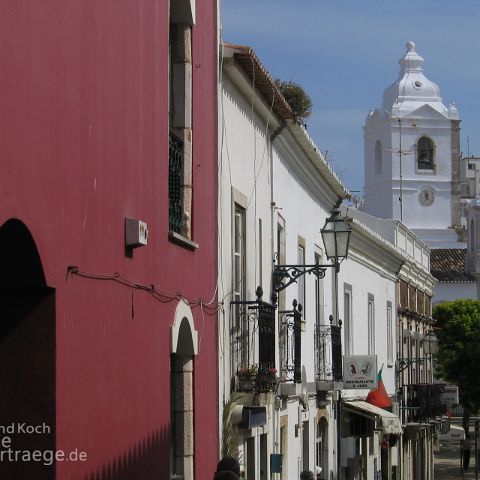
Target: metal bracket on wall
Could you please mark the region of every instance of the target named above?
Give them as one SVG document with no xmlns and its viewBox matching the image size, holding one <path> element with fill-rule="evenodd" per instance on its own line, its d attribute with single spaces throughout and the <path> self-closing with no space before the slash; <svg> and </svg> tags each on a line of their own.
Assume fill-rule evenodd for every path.
<svg viewBox="0 0 480 480">
<path fill-rule="evenodd" d="M 336 265 L 322 265 L 318 264 L 312 265 L 277 265 L 276 262 L 278 256 L 277 252 L 274 259 L 273 278 L 273 292 L 278 293 L 297 281 L 297 279 L 306 274 L 314 274 L 319 279 L 325 278 L 327 268 L 332 268 Z"/>
</svg>

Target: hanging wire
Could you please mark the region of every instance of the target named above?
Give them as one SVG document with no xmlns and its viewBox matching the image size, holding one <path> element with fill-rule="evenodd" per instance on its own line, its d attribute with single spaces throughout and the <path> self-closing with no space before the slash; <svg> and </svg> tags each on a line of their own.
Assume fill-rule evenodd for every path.
<svg viewBox="0 0 480 480">
<path fill-rule="evenodd" d="M 123 277 L 117 272 L 110 275 L 85 272 L 80 270 L 78 266 L 67 266 L 67 277 L 75 275 L 84 278 L 101 281 L 110 281 L 115 282 L 132 289 L 139 290 L 149 293 L 153 298 L 163 303 L 168 303 L 176 300 L 179 301 L 183 301 L 192 308 L 199 306 L 203 312 L 208 312 L 209 315 L 222 309 L 224 304 L 213 301 L 214 295 L 210 301 L 206 302 L 202 299 L 193 299 L 185 297 L 181 292 L 170 293 L 157 290 L 154 284 L 145 285 L 133 282 Z"/>
</svg>

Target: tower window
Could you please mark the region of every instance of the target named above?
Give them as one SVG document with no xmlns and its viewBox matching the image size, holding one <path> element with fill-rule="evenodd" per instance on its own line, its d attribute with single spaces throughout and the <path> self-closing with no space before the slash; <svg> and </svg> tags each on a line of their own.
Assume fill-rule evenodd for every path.
<svg viewBox="0 0 480 480">
<path fill-rule="evenodd" d="M 381 143 L 378 139 L 375 144 L 375 174 L 378 175 L 382 173 L 382 145 Z"/>
<path fill-rule="evenodd" d="M 417 143 L 417 168 L 420 170 L 434 170 L 434 148 L 432 140 L 427 137 L 421 137 Z"/>
</svg>

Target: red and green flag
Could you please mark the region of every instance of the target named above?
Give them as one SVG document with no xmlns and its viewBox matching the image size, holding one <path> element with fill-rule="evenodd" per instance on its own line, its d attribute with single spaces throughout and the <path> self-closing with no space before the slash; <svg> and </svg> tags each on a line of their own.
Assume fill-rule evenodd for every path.
<svg viewBox="0 0 480 480">
<path fill-rule="evenodd" d="M 392 403 L 385 388 L 382 377 L 383 365 L 377 375 L 377 384 L 376 388 L 371 390 L 367 395 L 366 402 L 381 408 L 388 408 L 392 406 Z"/>
</svg>

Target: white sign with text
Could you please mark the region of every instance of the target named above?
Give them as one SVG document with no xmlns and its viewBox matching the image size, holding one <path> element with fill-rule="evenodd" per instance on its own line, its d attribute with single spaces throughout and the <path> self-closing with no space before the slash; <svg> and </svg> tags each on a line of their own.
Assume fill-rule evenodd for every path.
<svg viewBox="0 0 480 480">
<path fill-rule="evenodd" d="M 377 383 L 377 355 L 370 355 L 368 356 L 344 356 L 343 371 L 343 385 L 345 389 L 372 389 L 376 387 Z"/>
</svg>

